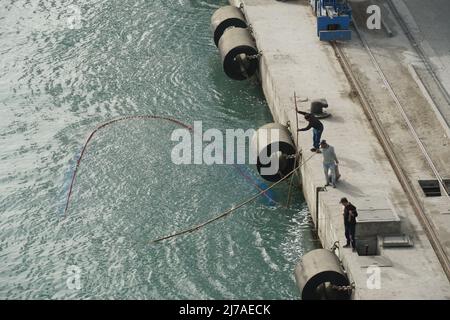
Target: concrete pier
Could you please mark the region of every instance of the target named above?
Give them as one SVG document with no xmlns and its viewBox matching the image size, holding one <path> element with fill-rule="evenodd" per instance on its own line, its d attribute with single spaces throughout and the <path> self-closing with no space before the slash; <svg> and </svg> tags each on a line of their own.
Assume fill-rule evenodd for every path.
<svg viewBox="0 0 450 320">
<path fill-rule="evenodd" d="M 296 91 L 299 110 L 309 111 L 311 100 L 323 98 L 327 99 L 332 117 L 323 120 L 325 128 L 323 136 L 335 149 L 340 163 L 339 169 L 342 175 L 336 189 L 329 187 L 322 191 L 325 182 L 321 155 L 317 154 L 301 168 L 304 195 L 324 248 L 330 249 L 337 240 L 340 244 L 337 253 L 351 281 L 355 283 L 353 299 L 450 299 L 450 285 L 441 265 L 398 180 L 357 99 L 354 95 L 332 47 L 327 43 L 318 41 L 315 29 L 315 20 L 308 1 L 279 2 L 274 0 L 230 0 L 231 4 L 237 6 L 243 5 L 243 10 L 253 32 L 258 48 L 262 53 L 260 60 L 260 77 L 264 92 L 275 121 L 290 125 L 294 140 L 306 160 L 311 154 L 312 140 L 312 131 L 295 134 L 297 128 L 307 126 L 301 115 L 297 126 L 293 95 Z M 341 197 L 347 197 L 358 209 L 359 213 L 357 237 L 369 255 L 361 255 L 341 246 L 345 243 L 342 208 L 338 202 Z M 413 247 L 396 248 L 380 245 L 384 237 L 404 235 L 410 236 Z M 379 283 L 373 268 L 379 267 Z"/>
</svg>

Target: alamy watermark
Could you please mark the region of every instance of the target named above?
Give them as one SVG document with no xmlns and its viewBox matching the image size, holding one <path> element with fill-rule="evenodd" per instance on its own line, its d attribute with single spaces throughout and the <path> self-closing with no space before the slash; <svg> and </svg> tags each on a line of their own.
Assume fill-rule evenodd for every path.
<svg viewBox="0 0 450 320">
<path fill-rule="evenodd" d="M 367 278 L 366 285 L 369 290 L 377 290 L 381 289 L 381 269 L 379 266 L 373 265 L 368 267 L 366 272 L 367 276 Z"/>
<path fill-rule="evenodd" d="M 253 129 L 226 129 L 225 132 L 213 128 L 203 131 L 203 125 L 201 121 L 195 121 L 192 130 L 184 129 L 177 129 L 172 132 L 171 141 L 177 143 L 173 148 L 171 154 L 171 159 L 174 164 L 180 165 L 203 164 L 209 165 L 218 164 L 255 164 L 259 163 L 261 166 L 261 174 L 266 175 L 275 175 L 279 170 L 280 155 L 279 144 L 279 129 L 260 129 L 256 131 Z"/>
<path fill-rule="evenodd" d="M 371 5 L 367 7 L 366 13 L 370 15 L 366 21 L 366 25 L 369 30 L 380 30 L 381 28 L 381 8 L 377 5 Z"/>
<path fill-rule="evenodd" d="M 82 286 L 81 285 L 81 268 L 75 265 L 70 265 L 69 267 L 68 265 L 66 272 L 67 272 L 67 276 L 66 283 L 69 290 L 80 290 Z"/>
</svg>

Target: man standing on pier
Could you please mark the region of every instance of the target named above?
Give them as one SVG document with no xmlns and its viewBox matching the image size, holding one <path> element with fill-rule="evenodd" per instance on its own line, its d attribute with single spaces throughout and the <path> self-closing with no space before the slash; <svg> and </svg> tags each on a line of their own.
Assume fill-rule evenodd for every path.
<svg viewBox="0 0 450 320">
<path fill-rule="evenodd" d="M 329 173 L 331 170 L 331 181 L 333 188 L 336 188 L 337 172 L 337 166 L 339 163 L 333 146 L 329 145 L 326 141 L 327 140 L 322 140 L 320 144 L 321 150 L 322 150 L 323 160 L 323 165 L 326 182 L 325 186 L 329 186 L 330 184 L 329 179 L 330 181 Z"/>
<path fill-rule="evenodd" d="M 304 128 L 298 129 L 298 131 L 307 131 L 312 128 L 313 128 L 313 147 L 311 150 L 312 152 L 316 152 L 320 153 L 320 141 L 324 128 L 322 123 L 313 114 L 297 110 L 297 112 L 303 115 L 304 115 L 304 117 L 308 122 L 308 126 Z"/>
<path fill-rule="evenodd" d="M 356 218 L 358 215 L 356 207 L 349 202 L 346 198 L 341 198 L 340 202 L 344 207 L 344 214 L 343 212 L 345 231 L 345 235 L 347 242 L 344 248 L 348 248 L 351 244 L 353 251 L 356 251 L 355 230 L 356 232 Z"/>
</svg>

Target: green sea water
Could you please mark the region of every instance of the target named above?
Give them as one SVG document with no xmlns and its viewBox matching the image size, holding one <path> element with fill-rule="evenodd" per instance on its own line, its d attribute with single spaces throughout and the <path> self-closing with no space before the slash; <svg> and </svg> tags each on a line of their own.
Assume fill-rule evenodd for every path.
<svg viewBox="0 0 450 320">
<path fill-rule="evenodd" d="M 98 132 L 89 145 L 79 170 L 68 213 L 64 215 L 65 200 L 76 160 L 87 137 L 97 125 L 116 117 L 140 114 L 154 114 L 174 117 L 188 124 L 201 120 L 205 129 L 256 128 L 273 120 L 256 80 L 238 82 L 228 79 L 223 72 L 217 50 L 211 38 L 210 19 L 213 12 L 228 1 L 172 0 L 95 1 L 0 0 L 0 299 L 297 299 L 299 295 L 293 275 L 295 265 L 302 255 L 318 245 L 312 234 L 312 225 L 306 205 L 299 192 L 295 192 L 290 209 L 282 207 L 287 200 L 288 184 L 276 188 L 271 195 L 276 204 L 262 198 L 237 211 L 232 215 L 193 233 L 155 245 L 151 240 L 205 221 L 259 191 L 254 185 L 263 183 L 252 166 L 244 166 L 245 177 L 230 165 L 175 165 L 169 160 L 174 143 L 169 140 L 176 124 L 159 120 L 137 120 L 118 123 Z"/>
</svg>

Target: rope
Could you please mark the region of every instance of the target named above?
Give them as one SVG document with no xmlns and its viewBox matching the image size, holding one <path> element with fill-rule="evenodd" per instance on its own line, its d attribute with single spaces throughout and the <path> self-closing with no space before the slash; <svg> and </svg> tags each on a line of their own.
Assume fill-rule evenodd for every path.
<svg viewBox="0 0 450 320">
<path fill-rule="evenodd" d="M 64 212 L 64 220 L 67 216 L 67 214 L 69 207 L 71 198 L 77 175 L 81 162 L 86 151 L 88 145 L 97 132 L 102 129 L 118 122 L 130 120 L 152 120 L 156 119 L 165 120 L 176 124 L 187 129 L 192 132 L 193 130 L 191 126 L 184 123 L 174 118 L 164 116 L 152 115 L 136 115 L 134 116 L 127 116 L 113 119 L 98 126 L 91 132 L 83 146 L 83 147 L 77 161 L 75 169 L 73 173 L 67 197 Z M 263 190 L 258 184 L 235 164 L 234 163 L 234 168 L 246 179 L 252 183 L 258 190 Z M 268 198 L 271 202 L 278 203 L 268 195 L 267 191 L 263 191 L 263 195 Z"/>
<path fill-rule="evenodd" d="M 160 119 L 172 122 L 181 126 L 191 131 L 193 127 L 187 125 L 176 119 L 168 117 L 163 116 L 151 115 L 137 115 L 135 116 L 130 116 L 122 117 L 111 120 L 96 127 L 91 133 L 88 137 L 83 147 L 79 157 L 74 171 L 72 177 L 66 202 L 64 213 L 64 218 L 66 218 L 69 206 L 74 184 L 76 179 L 77 173 L 86 150 L 89 143 L 97 132 L 102 129 L 118 122 L 134 119 Z"/>
<path fill-rule="evenodd" d="M 315 152 L 313 155 L 297 166 L 289 173 L 281 179 L 269 187 L 265 189 L 251 197 L 245 200 L 226 210 L 217 216 L 207 221 L 179 232 L 174 233 L 174 234 L 162 237 L 155 240 L 151 241 L 151 243 L 156 243 L 176 237 L 196 231 L 216 221 L 224 218 L 240 208 L 252 202 L 262 195 L 263 193 L 268 191 L 272 189 L 290 177 L 291 173 L 292 174 L 317 154 Z"/>
</svg>

